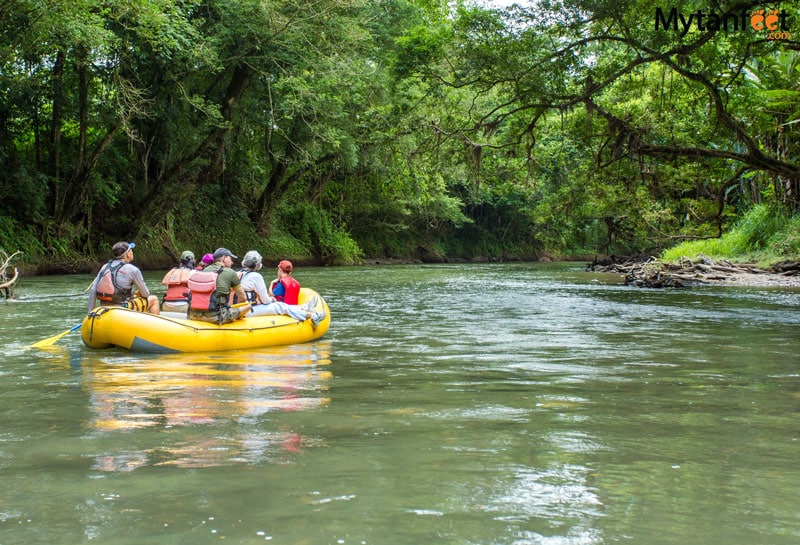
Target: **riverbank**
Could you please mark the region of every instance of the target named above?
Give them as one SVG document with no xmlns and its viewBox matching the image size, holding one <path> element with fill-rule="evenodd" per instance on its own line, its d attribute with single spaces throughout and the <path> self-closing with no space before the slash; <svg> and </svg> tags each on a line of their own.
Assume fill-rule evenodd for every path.
<svg viewBox="0 0 800 545">
<path fill-rule="evenodd" d="M 523 261 L 577 261 L 588 262 L 586 270 L 596 272 L 620 275 L 625 279 L 626 283 L 643 287 L 689 287 L 709 285 L 800 288 L 800 263 L 792 261 L 776 264 L 778 270 L 760 268 L 751 264 L 735 264 L 725 260 L 713 261 L 701 258 L 699 264 L 661 262 L 652 258 L 645 260 L 640 258 L 614 257 L 563 256 L 558 258 L 545 256 L 536 258 L 507 260 L 516 262 Z M 13 265 L 19 269 L 19 277 L 65 274 L 87 274 L 96 272 L 102 264 L 88 258 L 55 264 L 25 263 L 24 257 Z M 400 258 L 371 257 L 363 259 L 361 266 L 423 265 L 431 262 L 416 257 Z M 143 270 L 162 270 L 170 267 L 167 262 L 154 262 L 146 259 L 143 263 L 137 260 L 135 264 Z M 438 262 L 497 262 L 502 260 L 477 258 L 470 260 L 444 260 Z M 320 266 L 321 264 L 309 259 L 296 260 L 298 266 Z M 697 267 L 709 267 L 706 271 L 698 270 Z"/>
</svg>

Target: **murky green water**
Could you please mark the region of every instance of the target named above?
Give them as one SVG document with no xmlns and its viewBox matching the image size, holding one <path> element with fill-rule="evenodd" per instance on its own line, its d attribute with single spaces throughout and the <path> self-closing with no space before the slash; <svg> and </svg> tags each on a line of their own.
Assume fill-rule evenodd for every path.
<svg viewBox="0 0 800 545">
<path fill-rule="evenodd" d="M 49 543 L 158 544 L 257 543 L 300 544 L 675 544 L 775 545 L 800 543 L 800 291 L 733 288 L 657 291 L 623 287 L 612 278 L 582 273 L 580 263 L 369 267 L 297 270 L 298 279 L 325 295 L 334 314 L 331 330 L 317 343 L 252 352 L 157 356 L 85 349 L 76 331 L 45 352 L 26 346 L 67 329 L 82 319 L 89 275 L 22 279 L 17 302 L 0 303 L 3 360 L 0 364 L 0 545 Z M 145 276 L 154 288 L 160 274 Z"/>
</svg>

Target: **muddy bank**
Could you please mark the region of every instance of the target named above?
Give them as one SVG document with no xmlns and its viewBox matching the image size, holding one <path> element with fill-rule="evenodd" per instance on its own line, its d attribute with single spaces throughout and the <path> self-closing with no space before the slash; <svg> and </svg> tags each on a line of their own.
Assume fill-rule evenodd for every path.
<svg viewBox="0 0 800 545">
<path fill-rule="evenodd" d="M 596 259 L 586 266 L 589 271 L 623 275 L 626 284 L 641 287 L 661 288 L 678 287 L 694 287 L 707 285 L 754 286 L 769 286 L 795 288 L 800 288 L 800 261 L 784 261 L 775 264 L 769 269 L 760 268 L 752 264 L 735 264 L 727 260 L 714 261 L 702 255 L 696 260 L 682 259 L 677 263 L 665 263 L 653 258 L 645 260 L 637 258 L 608 258 Z"/>
</svg>

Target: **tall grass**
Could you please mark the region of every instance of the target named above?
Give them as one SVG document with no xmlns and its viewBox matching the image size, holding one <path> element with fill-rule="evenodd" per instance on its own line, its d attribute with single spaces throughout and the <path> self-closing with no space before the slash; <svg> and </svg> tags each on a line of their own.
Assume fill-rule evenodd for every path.
<svg viewBox="0 0 800 545">
<path fill-rule="evenodd" d="M 800 215 L 791 216 L 781 209 L 773 206 L 763 205 L 756 205 L 737 221 L 732 228 L 720 238 L 685 242 L 664 251 L 661 256 L 662 261 L 676 261 L 683 257 L 695 260 L 701 253 L 713 259 L 728 259 L 736 261 L 753 261 L 765 264 L 788 258 L 797 258 L 800 254 Z"/>
</svg>

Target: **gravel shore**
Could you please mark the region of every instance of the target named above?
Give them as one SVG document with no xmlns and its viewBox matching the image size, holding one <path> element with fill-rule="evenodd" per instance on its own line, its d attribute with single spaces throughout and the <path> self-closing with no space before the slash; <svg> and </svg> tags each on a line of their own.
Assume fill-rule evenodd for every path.
<svg viewBox="0 0 800 545">
<path fill-rule="evenodd" d="M 723 279 L 716 280 L 706 279 L 706 282 L 711 285 L 747 286 L 756 287 L 773 287 L 796 288 L 800 289 L 800 275 L 788 276 L 781 274 L 769 272 L 756 274 L 740 273 L 729 275 Z"/>
</svg>

